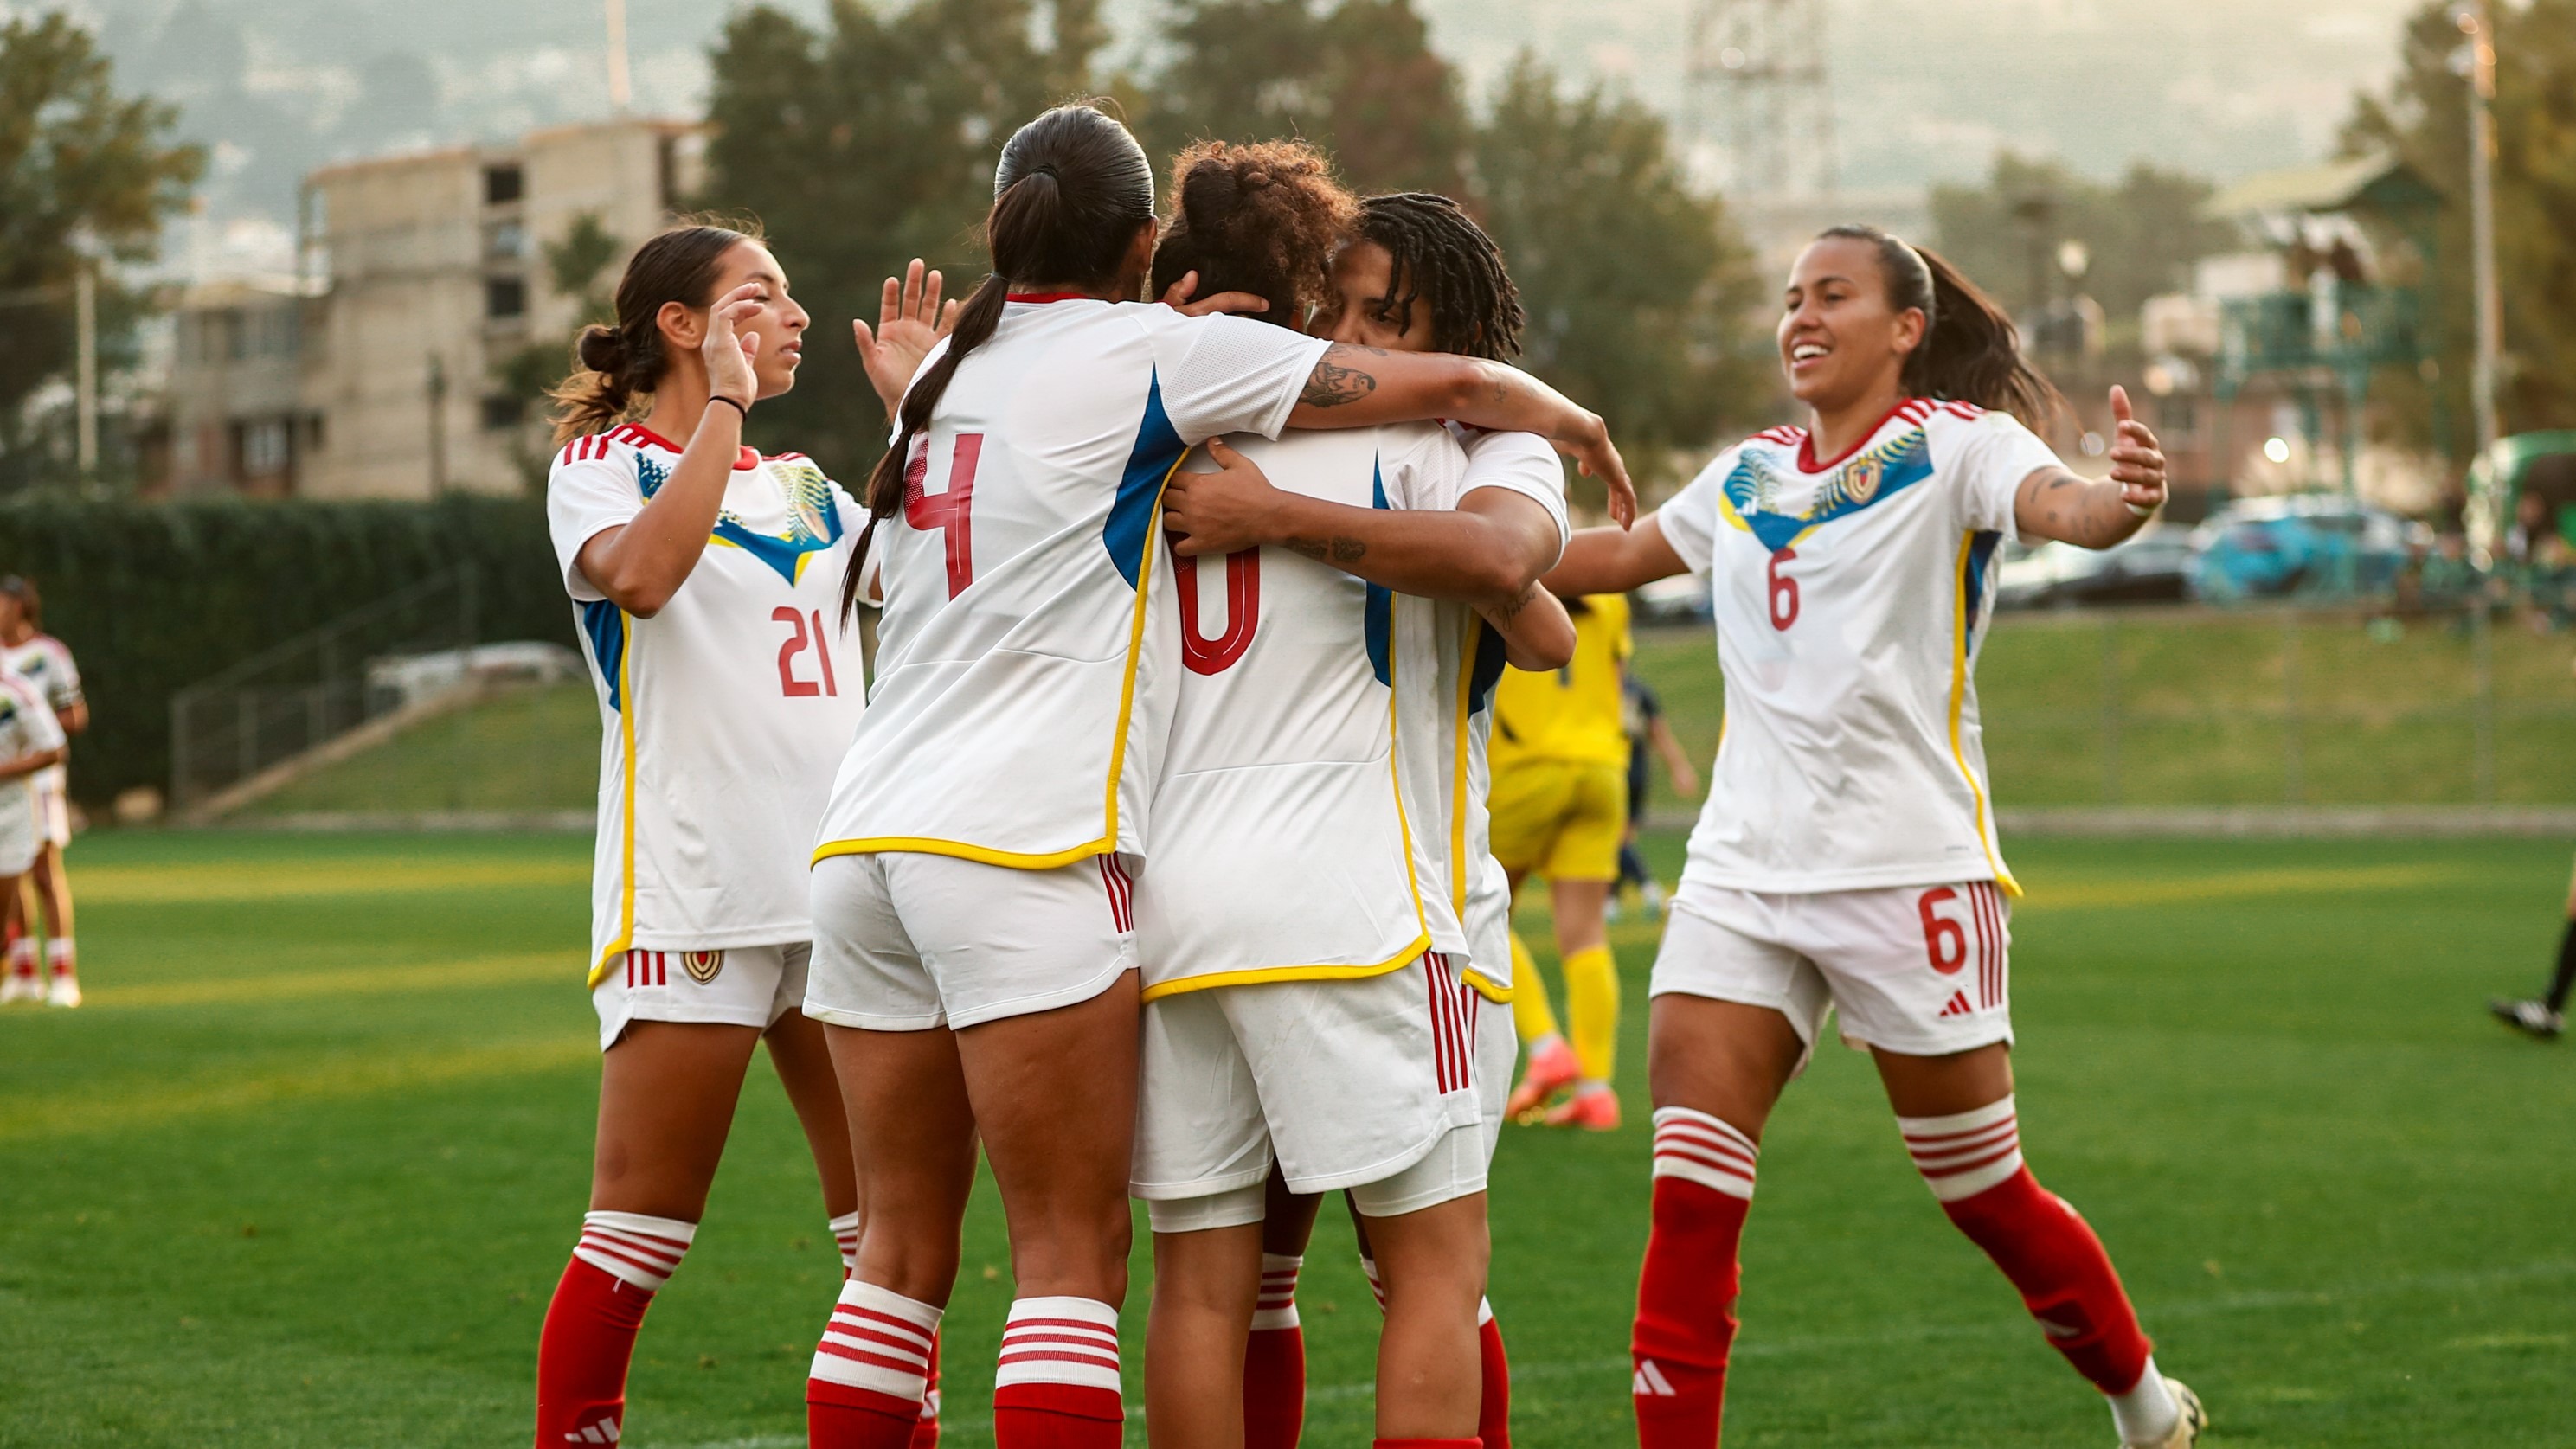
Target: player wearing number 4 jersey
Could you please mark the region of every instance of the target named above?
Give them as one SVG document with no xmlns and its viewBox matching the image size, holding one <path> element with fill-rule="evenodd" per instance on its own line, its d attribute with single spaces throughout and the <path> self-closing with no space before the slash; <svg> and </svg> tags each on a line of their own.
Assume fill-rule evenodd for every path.
<svg viewBox="0 0 2576 1449">
<path fill-rule="evenodd" d="M 839 628 L 837 589 L 860 532 L 854 504 L 808 460 L 758 455 L 740 442 L 750 407 L 793 386 L 807 319 L 761 241 L 718 226 L 684 226 L 647 240 L 628 265 L 617 292 L 617 325 L 587 328 L 578 347 L 584 369 L 557 392 L 561 443 L 548 483 L 549 527 L 597 688 L 603 731 L 589 980 L 604 1056 L 595 1174 L 581 1236 L 547 1313 L 538 1356 L 538 1449 L 619 1439 L 627 1365 L 645 1308 L 685 1255 L 704 1207 L 751 1052 L 763 1040 L 807 1131 L 836 1237 L 856 1226 L 847 1133 L 820 1028 L 800 1014 L 810 937 L 804 866 L 823 792 L 862 710 L 856 641 Z M 929 345 L 936 302 L 888 325 L 914 357 Z M 638 422 L 618 421 L 645 395 L 652 407 Z"/>
<path fill-rule="evenodd" d="M 1123 1419 L 1114 1330 L 1126 1286 L 1138 1007 L 1129 879 L 1158 847 L 1149 810 L 1184 660 L 1160 529 L 1162 489 L 1188 449 L 1231 432 L 1274 436 L 1285 426 L 1361 427 L 1445 415 L 1544 433 L 1625 483 L 1599 420 L 1524 375 L 1461 358 L 1373 358 L 1256 322 L 1136 303 L 1157 236 L 1151 168 L 1126 128 L 1093 108 L 1065 105 L 1019 128 L 1002 149 L 986 231 L 994 267 L 904 395 L 895 439 L 866 496 L 885 548 L 878 681 L 825 813 L 812 881 L 818 944 L 806 1010 L 830 1023 L 864 1197 L 858 1265 L 816 1353 L 808 1388 L 811 1439 L 832 1448 L 889 1444 L 921 1400 L 921 1377 L 884 1354 L 882 1332 L 927 1332 L 954 1285 L 960 1226 L 980 1139 L 1010 1227 L 1017 1290 L 996 1382 L 996 1437 L 1001 1449 L 1116 1445 Z"/>
<path fill-rule="evenodd" d="M 1910 1155 L 1945 1212 L 2010 1278 L 2053 1345 L 2107 1396 L 2124 1446 L 2186 1449 L 2206 1420 L 2191 1391 L 2163 1377 L 2105 1250 L 2075 1210 L 2037 1185 L 2020 1154 L 2009 1060 L 2008 899 L 2018 893 L 1996 840 L 1972 676 L 1992 604 L 1995 550 L 2014 536 L 2107 548 L 2131 535 L 2165 498 L 2164 458 L 2117 388 L 2110 479 L 2079 479 L 2012 415 L 2044 416 L 2061 402 L 2021 358 L 2009 320 L 1943 261 L 1873 228 L 1830 229 L 1797 259 L 1777 340 L 1792 392 L 1812 411 L 1810 427 L 1775 429 L 1727 450 L 1632 536 L 1599 529 L 1579 535 L 1548 585 L 1563 594 L 1623 591 L 1680 572 L 1711 573 L 1728 721 L 1652 979 L 1653 1215 L 1633 1340 L 1635 1408 L 1645 1449 L 1705 1449 L 1717 1442 L 1736 1297 L 1737 1249 L 1767 1115 L 1838 1010 L 1843 1035 L 1873 1052 Z"/>
</svg>

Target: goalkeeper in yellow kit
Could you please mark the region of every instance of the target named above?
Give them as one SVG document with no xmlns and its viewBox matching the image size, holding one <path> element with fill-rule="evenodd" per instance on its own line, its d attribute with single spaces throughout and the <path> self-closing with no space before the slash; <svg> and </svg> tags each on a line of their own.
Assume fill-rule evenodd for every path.
<svg viewBox="0 0 2576 1449">
<path fill-rule="evenodd" d="M 1523 1118 L 1570 1088 L 1572 1093 L 1546 1116 L 1547 1124 L 1607 1131 L 1619 1126 L 1619 1103 L 1611 1087 L 1619 998 L 1615 963 L 1606 940 L 1605 909 L 1627 820 L 1627 769 L 1630 743 L 1622 721 L 1623 673 L 1632 648 L 1625 596 L 1603 595 L 1566 601 L 1576 624 L 1576 653 L 1563 669 L 1541 673 L 1507 670 L 1497 688 L 1492 739 L 1491 843 L 1494 855 L 1509 875 L 1514 892 L 1533 873 L 1549 880 L 1572 1038 L 1561 1030 L 1525 942 L 1513 933 L 1515 1023 L 1529 1053 L 1526 1074 L 1507 1105 L 1508 1115 Z"/>
</svg>

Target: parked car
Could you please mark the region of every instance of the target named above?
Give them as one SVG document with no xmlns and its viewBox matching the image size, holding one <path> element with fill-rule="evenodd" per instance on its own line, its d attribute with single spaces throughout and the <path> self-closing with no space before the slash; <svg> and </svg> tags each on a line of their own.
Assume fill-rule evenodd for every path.
<svg viewBox="0 0 2576 1449">
<path fill-rule="evenodd" d="M 2191 548 L 2189 528 L 2155 523 L 2112 550 L 2095 550 L 2055 541 L 2009 555 L 1998 572 L 1998 604 L 2008 608 L 2170 602 L 2185 599 Z"/>
<path fill-rule="evenodd" d="M 1647 583 L 1633 593 L 1632 602 L 1638 621 L 1646 623 L 1687 623 L 1706 622 L 1712 615 L 1711 581 L 1708 577 L 1686 573 Z"/>
<path fill-rule="evenodd" d="M 2217 602 L 2308 593 L 2377 595 L 2391 592 L 2412 548 L 2430 547 L 2432 535 L 2426 525 L 2336 495 L 2296 495 L 2243 500 L 2220 509 L 2192 533 L 2189 584 L 2193 598 Z"/>
</svg>

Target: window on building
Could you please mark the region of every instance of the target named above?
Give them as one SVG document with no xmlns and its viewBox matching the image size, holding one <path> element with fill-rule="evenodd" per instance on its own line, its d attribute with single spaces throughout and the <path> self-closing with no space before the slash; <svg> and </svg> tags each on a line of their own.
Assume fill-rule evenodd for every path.
<svg viewBox="0 0 2576 1449">
<path fill-rule="evenodd" d="M 525 419 L 527 409 L 525 399 L 509 394 L 486 395 L 481 401 L 481 424 L 485 431 L 504 431 L 518 427 Z"/>
<path fill-rule="evenodd" d="M 524 279 L 513 277 L 486 278 L 486 315 L 488 320 L 509 320 L 523 317 L 527 309 L 527 286 Z"/>
<path fill-rule="evenodd" d="M 487 166 L 484 170 L 485 205 L 499 206 L 520 202 L 524 196 L 524 169 L 514 162 Z"/>
<path fill-rule="evenodd" d="M 291 443 L 288 418 L 278 417 L 253 420 L 238 425 L 241 473 L 246 477 L 262 477 L 286 471 L 291 455 Z"/>
<path fill-rule="evenodd" d="M 485 255 L 487 259 L 497 261 L 512 261 L 524 259 L 529 251 L 526 229 L 520 222 L 513 220 L 490 223 L 485 230 Z"/>
</svg>

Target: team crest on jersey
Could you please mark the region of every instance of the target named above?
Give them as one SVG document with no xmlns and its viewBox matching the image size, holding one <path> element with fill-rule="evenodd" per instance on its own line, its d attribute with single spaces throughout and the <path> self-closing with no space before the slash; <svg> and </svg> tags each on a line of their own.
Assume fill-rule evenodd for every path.
<svg viewBox="0 0 2576 1449">
<path fill-rule="evenodd" d="M 712 983 L 720 973 L 724 964 L 725 954 L 722 950 L 684 952 L 681 957 L 684 967 L 691 979 L 702 986 Z"/>
<path fill-rule="evenodd" d="M 1933 470 L 1925 433 L 1918 427 L 1906 430 L 1853 458 L 1827 481 L 1804 511 L 1792 513 L 1777 510 L 1781 465 L 1769 449 L 1747 445 L 1721 489 L 1722 512 L 1729 523 L 1753 534 L 1766 549 L 1775 552 L 1793 545 L 1819 526 L 1862 510 L 1928 478 Z"/>
<path fill-rule="evenodd" d="M 1865 506 L 1874 499 L 1884 476 L 1884 465 L 1877 457 L 1865 455 L 1849 463 L 1842 480 L 1843 491 L 1855 506 Z"/>
</svg>

